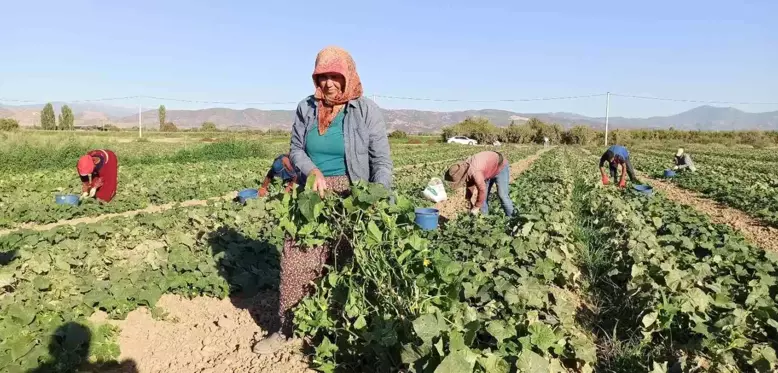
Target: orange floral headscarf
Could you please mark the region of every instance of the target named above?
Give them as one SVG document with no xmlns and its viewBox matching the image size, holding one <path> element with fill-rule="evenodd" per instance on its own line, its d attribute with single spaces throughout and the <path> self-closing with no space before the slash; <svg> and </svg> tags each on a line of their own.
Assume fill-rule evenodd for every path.
<svg viewBox="0 0 778 373">
<path fill-rule="evenodd" d="M 315 87 L 315 92 L 314 96 L 317 101 L 318 115 L 318 128 L 320 136 L 324 134 L 333 120 L 344 107 L 348 101 L 361 97 L 363 93 L 361 81 L 357 72 L 355 62 L 349 53 L 340 47 L 331 46 L 325 48 L 318 53 L 315 64 L 315 68 L 312 76 Z M 334 97 L 328 97 L 324 94 L 319 85 L 317 79 L 318 74 L 339 74 L 345 78 L 345 85 L 340 93 Z"/>
</svg>

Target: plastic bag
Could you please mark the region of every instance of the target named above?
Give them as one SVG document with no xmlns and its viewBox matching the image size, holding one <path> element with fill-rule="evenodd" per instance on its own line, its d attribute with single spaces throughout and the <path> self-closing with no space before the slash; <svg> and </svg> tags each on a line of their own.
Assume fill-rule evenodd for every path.
<svg viewBox="0 0 778 373">
<path fill-rule="evenodd" d="M 447 196 L 444 185 L 441 179 L 437 178 L 432 178 L 423 192 L 424 197 L 436 203 L 441 202 L 447 200 Z"/>
</svg>

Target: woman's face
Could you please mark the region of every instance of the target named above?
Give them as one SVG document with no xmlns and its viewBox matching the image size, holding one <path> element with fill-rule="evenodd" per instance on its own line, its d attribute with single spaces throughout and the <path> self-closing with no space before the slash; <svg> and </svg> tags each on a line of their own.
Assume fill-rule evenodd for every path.
<svg viewBox="0 0 778 373">
<path fill-rule="evenodd" d="M 321 74 L 317 76 L 319 86 L 324 94 L 327 96 L 332 97 L 342 93 L 345 85 L 345 79 L 342 75 L 338 74 Z"/>
</svg>

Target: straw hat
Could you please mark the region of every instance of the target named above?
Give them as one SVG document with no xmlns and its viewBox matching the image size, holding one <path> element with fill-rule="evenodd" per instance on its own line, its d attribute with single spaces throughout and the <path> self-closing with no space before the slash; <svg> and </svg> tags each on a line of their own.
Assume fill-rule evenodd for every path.
<svg viewBox="0 0 778 373">
<path fill-rule="evenodd" d="M 683 155 L 684 151 L 684 149 L 682 148 L 680 148 L 677 150 L 676 157 L 679 157 Z"/>
</svg>

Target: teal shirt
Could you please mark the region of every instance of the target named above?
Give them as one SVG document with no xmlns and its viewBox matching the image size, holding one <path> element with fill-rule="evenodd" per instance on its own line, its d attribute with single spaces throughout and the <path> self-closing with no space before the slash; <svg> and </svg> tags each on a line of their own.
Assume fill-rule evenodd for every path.
<svg viewBox="0 0 778 373">
<path fill-rule="evenodd" d="M 309 156 L 314 164 L 322 173 L 326 177 L 346 175 L 345 145 L 344 138 L 344 129 L 345 107 L 333 120 L 324 135 L 320 135 L 316 126 L 307 133 L 305 146 L 307 155 Z"/>
</svg>

